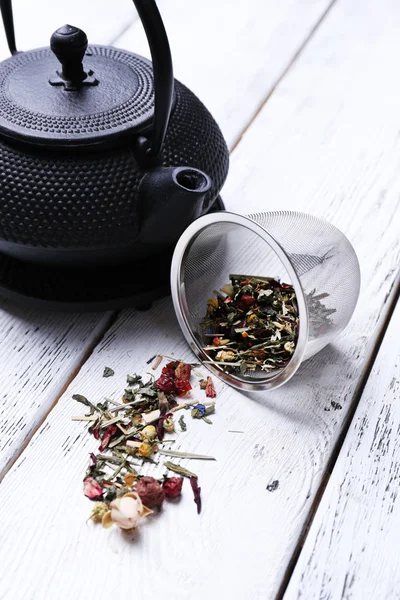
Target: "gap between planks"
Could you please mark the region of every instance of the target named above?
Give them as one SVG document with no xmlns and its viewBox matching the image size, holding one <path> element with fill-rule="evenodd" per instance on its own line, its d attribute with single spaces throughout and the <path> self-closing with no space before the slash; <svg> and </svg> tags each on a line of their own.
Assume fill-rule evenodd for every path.
<svg viewBox="0 0 400 600">
<path fill-rule="evenodd" d="M 318 489 L 296 546 L 283 577 L 282 583 L 276 596 L 276 600 L 283 600 L 285 594 L 297 564 L 300 554 L 313 522 L 344 442 L 352 423 L 366 385 L 388 328 L 395 309 L 400 297 L 400 272 L 395 280 L 391 289 L 386 298 L 387 308 L 380 318 L 376 328 L 377 332 L 372 344 L 371 352 L 368 361 L 361 372 L 359 381 L 353 395 L 348 412 L 343 423 L 341 431 L 333 448 L 331 456 L 328 460 L 320 485 Z"/>
<path fill-rule="evenodd" d="M 66 380 L 48 410 L 44 413 L 42 417 L 26 438 L 21 446 L 4 468 L 0 472 L 0 486 L 5 476 L 10 470 L 23 453 L 36 433 L 45 421 L 50 413 L 54 408 L 71 383 L 77 376 L 84 365 L 90 357 L 97 346 L 102 340 L 110 328 L 118 318 L 121 311 L 113 311 L 110 315 L 105 324 L 104 327 L 93 340 L 86 350 L 86 351 L 81 360 L 71 374 Z"/>
<path fill-rule="evenodd" d="M 310 31 L 294 54 L 292 58 L 287 65 L 282 71 L 281 75 L 278 77 L 265 97 L 261 102 L 248 122 L 243 128 L 231 146 L 230 153 L 234 151 L 247 131 L 256 119 L 280 83 L 288 73 L 292 67 L 296 62 L 304 50 L 315 34 L 315 33 L 325 19 L 337 0 L 332 0 Z"/>
<path fill-rule="evenodd" d="M 46 420 L 48 416 L 54 408 L 68 387 L 77 376 L 98 345 L 118 318 L 123 309 L 112 312 L 103 329 L 93 341 L 86 351 L 80 362 L 66 381 L 50 407 L 36 425 L 24 441 L 20 448 L 15 454 L 12 459 L 0 473 L 0 484 L 6 475 L 11 469 L 29 445 L 33 437 Z M 260 104 L 253 114 L 248 120 L 237 137 L 231 145 L 230 150 L 230 155 L 234 151 L 239 144 L 242 138 L 259 114 L 270 98 L 279 84 L 287 74 L 291 68 L 298 59 L 325 19 L 337 0 L 332 0 L 293 55 Z M 118 40 L 133 24 L 138 19 L 138 15 L 134 13 L 132 19 L 120 30 L 118 34 L 114 35 L 110 43 L 112 45 L 116 44 Z"/>
</svg>

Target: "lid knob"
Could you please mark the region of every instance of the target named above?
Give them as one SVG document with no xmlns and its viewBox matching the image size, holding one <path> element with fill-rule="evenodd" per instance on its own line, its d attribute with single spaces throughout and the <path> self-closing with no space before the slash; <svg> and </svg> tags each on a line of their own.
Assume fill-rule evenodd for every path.
<svg viewBox="0 0 400 600">
<path fill-rule="evenodd" d="M 61 72 L 57 72 L 58 77 L 49 79 L 52 85 L 64 85 L 66 90 L 77 90 L 84 82 L 93 85 L 97 84 L 97 80 L 93 80 L 93 73 L 84 71 L 82 61 L 88 46 L 88 40 L 85 32 L 76 27 L 66 24 L 55 31 L 52 35 L 50 41 L 50 47 L 62 66 Z M 88 82 L 88 75 L 90 80 Z"/>
</svg>

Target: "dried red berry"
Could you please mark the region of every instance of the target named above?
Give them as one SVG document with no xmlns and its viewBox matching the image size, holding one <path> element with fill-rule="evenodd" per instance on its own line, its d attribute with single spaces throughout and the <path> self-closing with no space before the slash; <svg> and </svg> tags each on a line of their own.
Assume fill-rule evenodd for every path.
<svg viewBox="0 0 400 600">
<path fill-rule="evenodd" d="M 164 492 L 160 485 L 153 477 L 145 476 L 140 479 L 137 483 L 135 489 L 137 493 L 140 497 L 144 505 L 148 508 L 160 507 L 165 497 Z"/>
<path fill-rule="evenodd" d="M 92 477 L 88 477 L 84 479 L 84 485 L 83 487 L 85 496 L 92 500 L 103 500 L 103 491 L 101 485 Z"/>
<path fill-rule="evenodd" d="M 165 480 L 162 487 L 166 498 L 176 498 L 181 495 L 181 493 L 183 482 L 183 478 L 176 477 L 172 477 Z"/>
<path fill-rule="evenodd" d="M 241 310 L 246 311 L 252 306 L 254 305 L 256 301 L 254 297 L 250 295 L 244 294 L 241 297 L 239 303 L 238 301 L 238 306 Z"/>
<path fill-rule="evenodd" d="M 166 393 L 172 393 L 176 391 L 175 388 L 175 381 L 172 376 L 166 373 L 162 373 L 159 378 L 155 381 L 155 386 L 159 389 Z"/>
</svg>

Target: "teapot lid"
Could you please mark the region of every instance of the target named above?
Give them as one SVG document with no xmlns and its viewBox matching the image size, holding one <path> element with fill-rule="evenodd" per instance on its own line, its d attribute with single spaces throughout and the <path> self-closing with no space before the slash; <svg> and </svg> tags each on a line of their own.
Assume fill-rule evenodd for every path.
<svg viewBox="0 0 400 600">
<path fill-rule="evenodd" d="M 26 52 L 18 52 L 0 64 L 0 133 L 14 139 L 47 146 L 70 147 L 98 144 L 112 144 L 114 140 L 124 134 L 135 135 L 149 128 L 152 122 L 154 113 L 154 91 L 152 65 L 150 61 L 127 51 L 100 45 L 88 47 L 86 34 L 75 27 L 66 24 L 53 34 L 50 48 L 41 48 Z"/>
</svg>

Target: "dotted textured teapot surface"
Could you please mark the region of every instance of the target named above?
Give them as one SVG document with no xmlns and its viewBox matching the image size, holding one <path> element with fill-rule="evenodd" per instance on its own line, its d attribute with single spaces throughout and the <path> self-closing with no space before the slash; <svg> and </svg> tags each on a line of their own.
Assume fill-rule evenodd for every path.
<svg viewBox="0 0 400 600">
<path fill-rule="evenodd" d="M 145 172 L 137 162 L 131 141 L 122 143 L 121 146 L 103 150 L 86 149 L 67 152 L 16 144 L 3 137 L 0 141 L 0 208 L 2 215 L 0 222 L 0 238 L 12 243 L 41 247 L 77 249 L 126 246 L 136 238 L 139 232 L 139 183 Z M 228 167 L 228 151 L 220 129 L 208 111 L 192 92 L 175 80 L 175 104 L 171 115 L 163 148 L 163 166 L 188 165 L 203 171 L 211 178 L 211 188 L 204 198 L 203 212 L 207 211 L 216 198 L 226 178 Z"/>
</svg>

